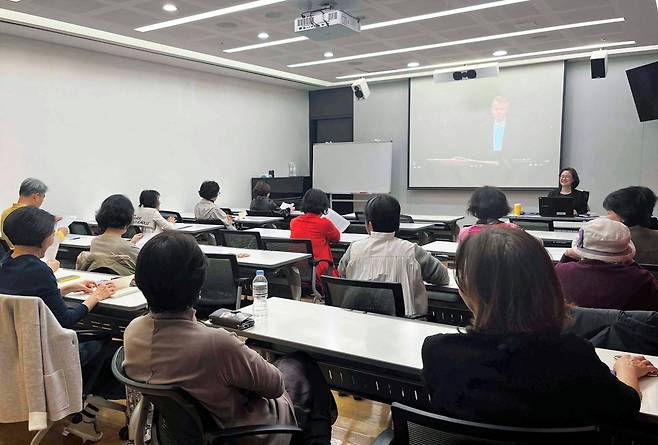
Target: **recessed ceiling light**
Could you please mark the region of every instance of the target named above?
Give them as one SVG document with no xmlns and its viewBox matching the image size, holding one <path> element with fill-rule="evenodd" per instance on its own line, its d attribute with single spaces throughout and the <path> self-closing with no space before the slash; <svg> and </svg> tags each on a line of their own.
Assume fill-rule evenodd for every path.
<svg viewBox="0 0 658 445">
<path fill-rule="evenodd" d="M 12 2 L 18 2 L 21 0 L 9 0 Z"/>
<path fill-rule="evenodd" d="M 176 12 L 178 9 L 176 5 L 171 3 L 167 3 L 162 6 L 163 10 L 167 12 Z"/>
<path fill-rule="evenodd" d="M 324 57 L 327 58 L 329 58 L 334 57 L 334 53 L 330 51 L 328 51 L 324 53 Z"/>
<path fill-rule="evenodd" d="M 505 56 L 508 54 L 506 50 L 496 50 L 498 51 L 494 51 L 492 55 L 495 57 L 500 57 Z"/>
<path fill-rule="evenodd" d="M 134 29 L 140 32 L 146 32 L 170 27 L 193 22 L 242 11 L 278 3 L 280 3 L 287 0 L 256 0 L 227 7 L 189 16 L 145 26 Z"/>
<path fill-rule="evenodd" d="M 317 60 L 287 65 L 287 67 L 292 68 L 310 66 L 329 63 L 334 63 L 357 59 L 369 58 L 395 54 L 420 51 L 467 44 L 485 41 L 489 41 L 534 34 L 584 27 L 614 23 L 619 22 L 623 22 L 625 19 L 622 17 L 610 19 L 574 23 L 530 30 L 513 32 L 472 38 L 426 45 L 360 54 L 330 59 Z"/>
<path fill-rule="evenodd" d="M 358 78 L 368 76 L 376 76 L 390 74 L 401 73 L 411 71 L 418 71 L 444 68 L 479 64 L 500 61 L 500 58 L 484 58 L 465 61 L 457 61 L 438 64 L 381 71 L 337 76 L 336 79 L 347 79 Z M 557 54 L 569 52 L 595 49 L 605 47 L 610 47 L 630 45 L 634 45 L 636 41 L 622 41 L 620 42 L 607 42 L 581 46 L 548 50 L 518 54 L 503 57 L 504 60 L 520 59 L 545 55 Z"/>
<path fill-rule="evenodd" d="M 265 40 L 269 38 L 269 34 L 265 32 L 260 32 L 257 37 L 262 40 Z"/>
<path fill-rule="evenodd" d="M 529 1 L 530 0 L 501 0 L 493 2 L 472 6 L 447 10 L 399 19 L 369 24 L 360 26 L 362 31 L 418 21 L 470 12 Z M 266 44 L 256 44 L 222 50 L 228 53 L 232 53 L 262 48 L 268 46 L 274 46 L 308 40 L 307 36 L 298 37 L 269 42 Z"/>
<path fill-rule="evenodd" d="M 414 68 L 420 66 L 420 63 L 418 62 L 409 62 L 407 65 L 408 68 Z"/>
</svg>

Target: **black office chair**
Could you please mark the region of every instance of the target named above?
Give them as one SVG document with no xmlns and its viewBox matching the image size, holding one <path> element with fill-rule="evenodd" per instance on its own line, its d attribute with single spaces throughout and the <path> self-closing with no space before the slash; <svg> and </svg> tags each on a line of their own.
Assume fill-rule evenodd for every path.
<svg viewBox="0 0 658 445">
<path fill-rule="evenodd" d="M 233 215 L 233 213 L 231 209 L 229 208 L 221 208 L 221 210 L 225 212 L 228 215 Z"/>
<path fill-rule="evenodd" d="M 226 225 L 221 220 L 215 219 L 197 219 L 193 222 L 197 224 L 216 225 L 222 227 L 211 232 L 207 232 L 196 235 L 195 237 L 200 244 L 213 245 L 219 245 L 218 238 L 219 240 L 219 230 L 225 229 Z"/>
<path fill-rule="evenodd" d="M 101 267 L 94 269 L 90 269 L 89 272 L 106 274 L 113 275 L 120 275 L 118 272 L 113 269 L 109 267 Z"/>
<path fill-rule="evenodd" d="M 563 428 L 533 428 L 504 426 L 461 420 L 431 413 L 397 403 L 393 403 L 391 409 L 393 424 L 393 431 L 387 430 L 376 439 L 373 445 L 476 445 L 480 444 L 485 445 L 596 445 L 599 434 L 598 428 L 594 426 Z"/>
<path fill-rule="evenodd" d="M 10 252 L 12 250 L 4 239 L 0 238 L 0 256 L 3 256 Z"/>
<path fill-rule="evenodd" d="M 117 351 L 112 361 L 112 371 L 116 379 L 125 386 L 141 394 L 142 398 L 133 414 L 136 420 L 131 420 L 131 428 L 135 430 L 134 435 L 135 445 L 145 445 L 144 438 L 144 432 L 149 406 L 153 406 L 152 428 L 151 432 L 152 438 L 150 443 L 154 445 L 174 444 L 197 445 L 218 445 L 230 443 L 235 439 L 241 437 L 272 434 L 294 434 L 302 431 L 297 426 L 289 425 L 262 425 L 244 426 L 229 428 L 219 428 L 209 412 L 197 401 L 182 389 L 173 385 L 159 385 L 147 384 L 136 381 L 127 376 L 123 369 L 124 351 L 122 346 Z"/>
<path fill-rule="evenodd" d="M 217 244 L 223 246 L 229 247 L 251 249 L 264 250 L 265 248 L 259 232 L 253 231 L 220 230 L 217 233 Z"/>
<path fill-rule="evenodd" d="M 178 223 L 182 223 L 183 219 L 179 212 L 165 210 L 161 210 L 159 211 L 163 218 L 167 219 L 170 217 L 174 217 L 176 221 L 174 222 Z"/>
<path fill-rule="evenodd" d="M 517 219 L 510 216 L 509 221 L 517 225 L 521 228 L 525 230 L 544 231 L 554 231 L 554 224 L 553 220 L 533 220 L 521 218 Z"/>
<path fill-rule="evenodd" d="M 130 225 L 122 236 L 122 238 L 132 239 L 136 234 L 142 233 L 142 229 L 140 226 L 134 225 Z"/>
<path fill-rule="evenodd" d="M 365 223 L 366 221 L 365 211 L 355 211 L 356 220 L 359 222 Z"/>
<path fill-rule="evenodd" d="M 236 256 L 232 254 L 207 254 L 208 262 L 206 279 L 200 292 L 200 296 L 195 305 L 198 318 L 207 318 L 211 313 L 220 308 L 239 309 L 241 304 L 242 288 L 242 282 Z"/>
<path fill-rule="evenodd" d="M 413 218 L 409 215 L 400 214 L 400 222 L 403 223 L 414 223 L 414 222 Z"/>
<path fill-rule="evenodd" d="M 284 212 L 284 210 L 246 210 L 248 216 L 265 217 L 285 217 L 289 215 L 290 212 L 287 208 Z"/>
<path fill-rule="evenodd" d="M 587 340 L 596 347 L 600 348 L 631 352 L 636 354 L 651 355 L 658 355 L 658 312 L 650 311 L 624 311 L 612 309 L 603 309 L 572 307 L 569 312 L 570 322 L 566 329 L 566 333 L 571 333 Z"/>
<path fill-rule="evenodd" d="M 301 281 L 302 291 L 304 295 L 313 294 L 314 298 L 314 303 L 322 299 L 322 293 L 318 290 L 316 274 L 316 269 L 319 264 L 326 263 L 330 269 L 334 266 L 333 260 L 318 259 L 314 259 L 312 243 L 309 239 L 264 239 L 265 250 L 280 251 L 296 253 L 309 254 L 310 258 L 298 262 L 293 265 L 299 270 Z"/>
<path fill-rule="evenodd" d="M 368 234 L 367 227 L 366 229 L 366 224 L 362 222 L 352 221 L 351 221 L 350 225 L 347 227 L 344 233 L 351 233 Z"/>
<path fill-rule="evenodd" d="M 87 222 L 77 221 L 71 223 L 68 227 L 70 233 L 78 235 L 92 235 L 94 234 L 90 226 Z"/>
<path fill-rule="evenodd" d="M 353 280 L 327 276 L 321 276 L 325 293 L 325 305 L 366 312 L 399 317 L 405 317 L 405 311 L 402 287 L 400 283 Z"/>
</svg>

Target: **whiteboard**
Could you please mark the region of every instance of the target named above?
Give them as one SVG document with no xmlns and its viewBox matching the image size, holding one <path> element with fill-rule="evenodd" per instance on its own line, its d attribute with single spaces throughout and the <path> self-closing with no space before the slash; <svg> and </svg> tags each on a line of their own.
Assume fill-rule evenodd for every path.
<svg viewBox="0 0 658 445">
<path fill-rule="evenodd" d="M 329 143 L 313 144 L 313 187 L 318 188 L 328 193 L 337 194 L 370 193 L 391 193 L 392 152 L 394 145 L 390 142 L 347 143 Z"/>
</svg>

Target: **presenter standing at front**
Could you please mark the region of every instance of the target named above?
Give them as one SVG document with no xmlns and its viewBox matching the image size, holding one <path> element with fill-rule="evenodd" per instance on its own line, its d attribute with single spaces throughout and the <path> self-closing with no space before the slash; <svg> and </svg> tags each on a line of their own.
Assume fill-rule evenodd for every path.
<svg viewBox="0 0 658 445">
<path fill-rule="evenodd" d="M 584 214 L 589 211 L 588 202 L 588 193 L 577 189 L 580 182 L 578 174 L 576 170 L 570 167 L 561 168 L 559 179 L 559 187 L 549 192 L 549 197 L 569 197 L 574 198 L 574 211 L 578 214 Z"/>
</svg>

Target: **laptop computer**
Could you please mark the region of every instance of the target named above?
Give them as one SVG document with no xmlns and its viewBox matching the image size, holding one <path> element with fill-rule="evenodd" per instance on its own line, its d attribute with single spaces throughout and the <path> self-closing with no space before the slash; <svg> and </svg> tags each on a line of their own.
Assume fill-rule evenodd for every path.
<svg viewBox="0 0 658 445">
<path fill-rule="evenodd" d="M 555 217 L 559 216 L 566 217 L 574 217 L 574 210 L 575 200 L 571 197 L 539 197 L 539 212 L 540 216 L 549 217 Z"/>
</svg>

